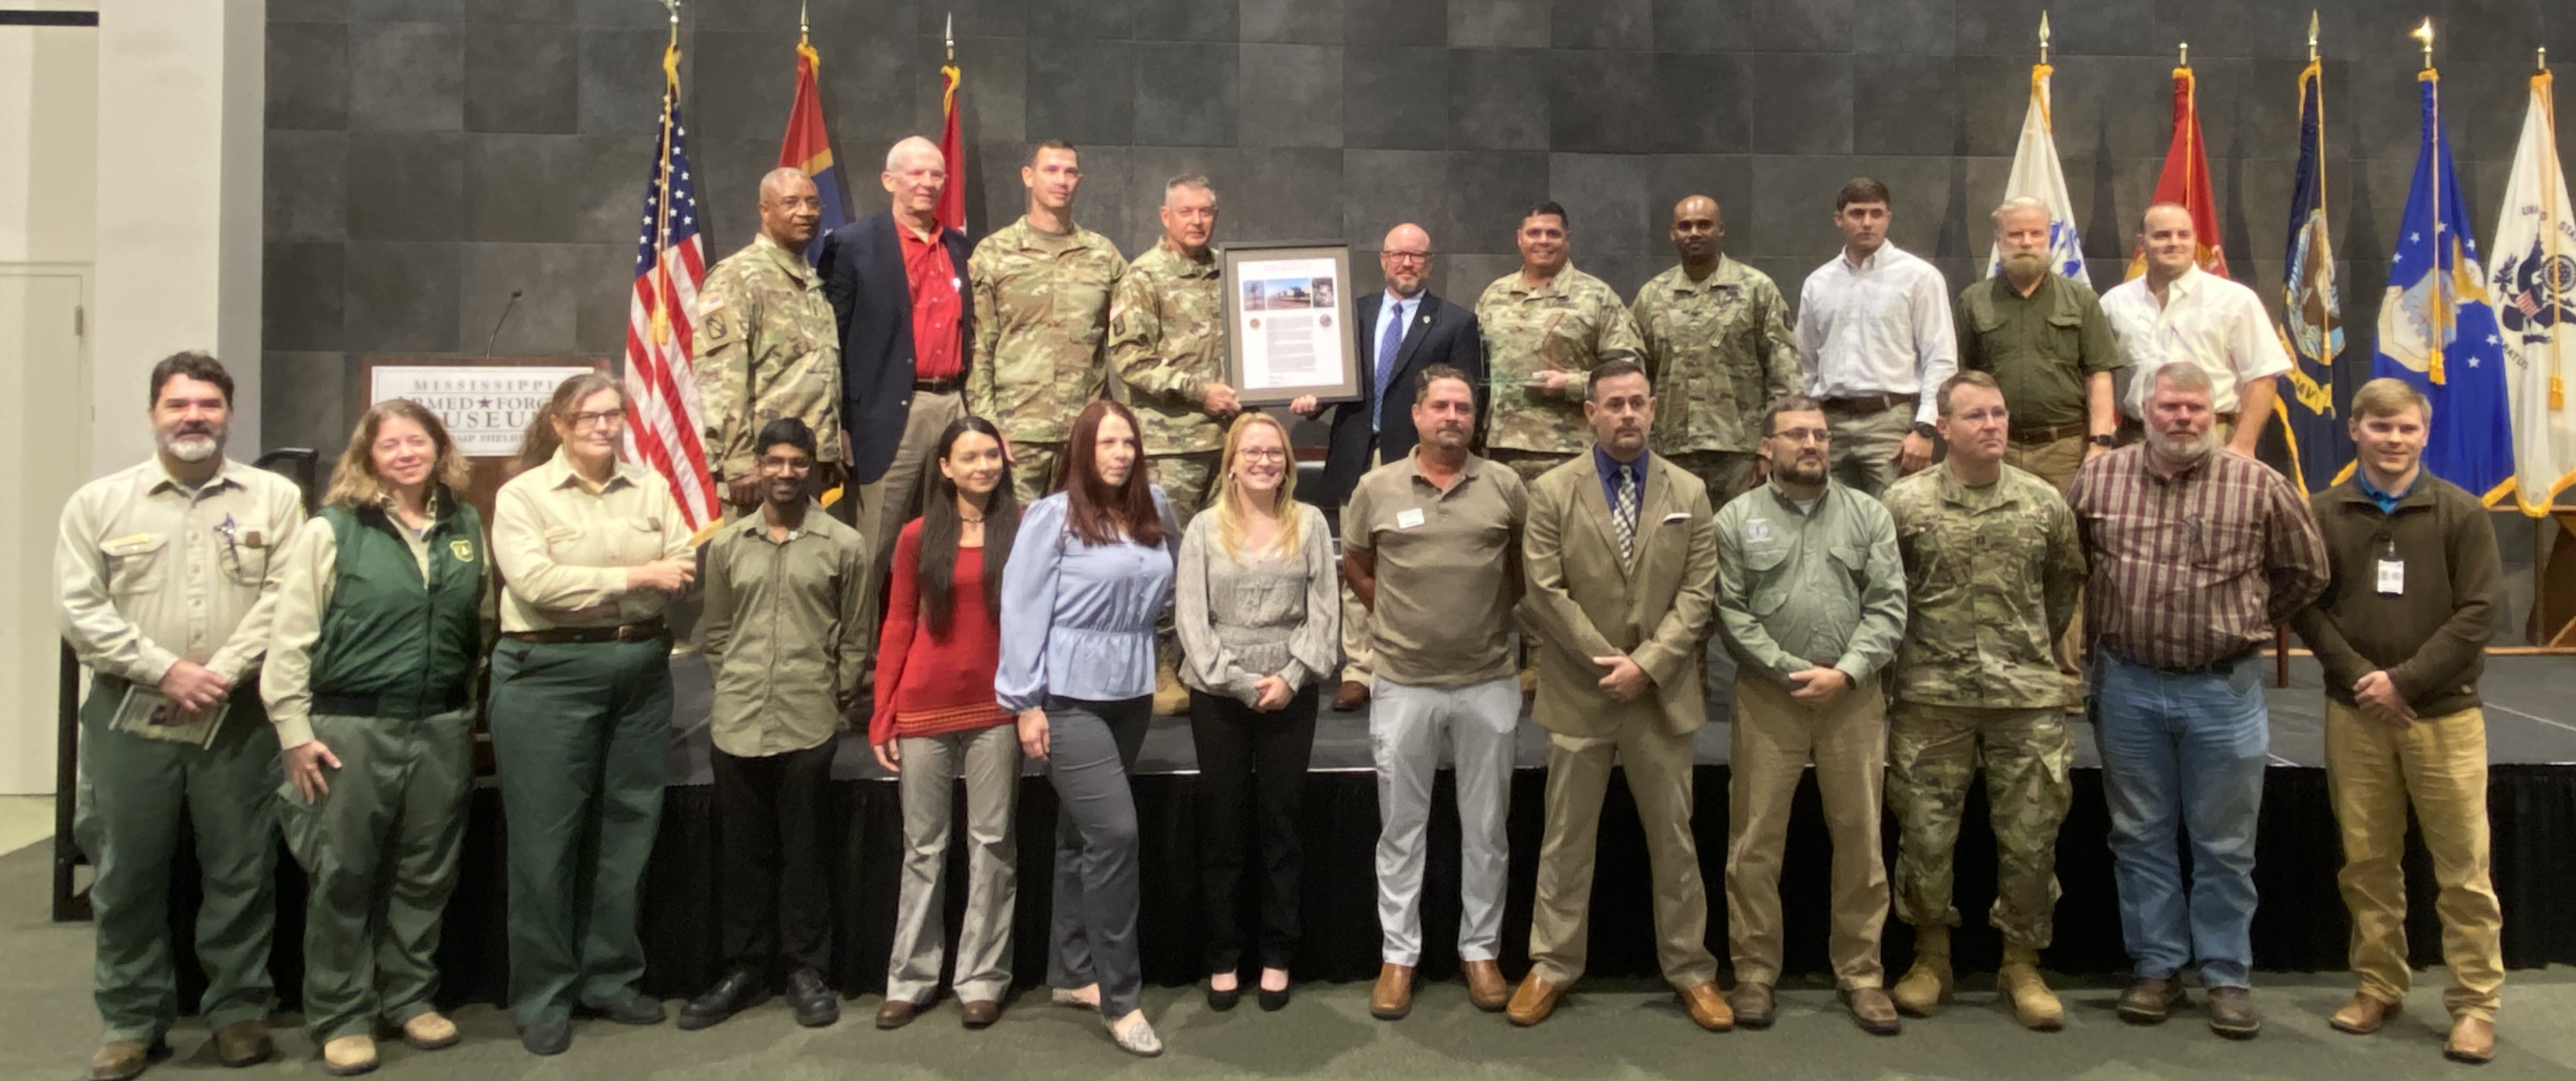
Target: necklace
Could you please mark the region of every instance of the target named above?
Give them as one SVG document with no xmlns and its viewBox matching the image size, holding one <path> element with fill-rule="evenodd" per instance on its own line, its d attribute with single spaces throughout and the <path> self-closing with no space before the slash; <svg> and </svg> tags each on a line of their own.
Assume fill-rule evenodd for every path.
<svg viewBox="0 0 2576 1081">
<path fill-rule="evenodd" d="M 962 514 L 962 511 L 960 517 L 964 524 L 980 525 L 985 521 L 985 517 L 980 515 L 969 517 Z"/>
</svg>

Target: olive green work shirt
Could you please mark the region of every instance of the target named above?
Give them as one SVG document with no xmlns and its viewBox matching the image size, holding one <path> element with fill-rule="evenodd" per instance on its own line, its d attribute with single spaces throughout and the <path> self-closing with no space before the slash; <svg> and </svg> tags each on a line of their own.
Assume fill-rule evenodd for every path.
<svg viewBox="0 0 2576 1081">
<path fill-rule="evenodd" d="M 1960 370 L 1981 370 L 1994 376 L 2005 397 L 2012 429 L 2017 432 L 2084 423 L 2088 420 L 2090 378 L 2093 374 L 2114 372 L 2125 364 L 2097 295 L 2089 287 L 2052 271 L 2024 298 L 2002 274 L 1979 281 L 1961 292 L 1955 318 Z"/>
</svg>

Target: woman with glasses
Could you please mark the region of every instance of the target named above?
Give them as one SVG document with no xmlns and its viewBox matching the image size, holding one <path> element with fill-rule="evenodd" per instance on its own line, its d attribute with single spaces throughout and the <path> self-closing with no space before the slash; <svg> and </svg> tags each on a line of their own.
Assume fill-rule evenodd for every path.
<svg viewBox="0 0 2576 1081">
<path fill-rule="evenodd" d="M 637 987 L 645 966 L 638 928 L 638 900 L 662 802 L 672 705 L 666 604 L 689 589 L 696 574 L 688 530 L 663 478 L 617 458 L 625 427 L 626 396 L 607 375 L 587 372 L 564 381 L 529 427 L 516 463 L 522 471 L 498 490 L 492 548 L 506 588 L 500 602 L 502 637 L 492 656 L 489 714 L 507 829 L 509 1003 L 528 1051 L 547 1056 L 567 1050 L 575 1010 L 625 1024 L 662 1022 L 663 1007 Z"/>
<path fill-rule="evenodd" d="M 1339 593 L 1330 538 L 1320 510 L 1292 498 L 1295 478 L 1286 429 L 1274 416 L 1246 412 L 1230 428 L 1212 506 L 1193 520 L 1182 543 L 1177 567 L 1176 622 L 1186 664 L 1181 676 L 1190 691 L 1191 732 L 1200 770 L 1199 821 L 1209 1006 L 1222 1012 L 1237 1004 L 1245 936 L 1238 917 L 1247 839 L 1257 833 L 1260 858 L 1260 1004 L 1265 1011 L 1283 1008 L 1289 1000 L 1289 966 L 1298 936 L 1299 804 L 1314 737 L 1319 683 L 1337 664 Z"/>
</svg>

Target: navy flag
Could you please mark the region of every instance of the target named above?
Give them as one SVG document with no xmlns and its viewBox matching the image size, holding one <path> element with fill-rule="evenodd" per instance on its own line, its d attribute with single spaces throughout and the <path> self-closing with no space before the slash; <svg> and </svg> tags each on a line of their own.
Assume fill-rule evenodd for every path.
<svg viewBox="0 0 2576 1081">
<path fill-rule="evenodd" d="M 2350 393 L 2337 387 L 2333 365 L 2345 342 L 2329 234 L 2323 170 L 2321 63 L 2312 59 L 2300 76 L 2301 146 L 2290 202 L 2281 335 L 2293 367 L 2281 375 L 2274 407 L 2287 443 L 2290 477 L 2310 494 L 2330 486 L 2354 458 L 2354 449 L 2343 415 Z"/>
</svg>

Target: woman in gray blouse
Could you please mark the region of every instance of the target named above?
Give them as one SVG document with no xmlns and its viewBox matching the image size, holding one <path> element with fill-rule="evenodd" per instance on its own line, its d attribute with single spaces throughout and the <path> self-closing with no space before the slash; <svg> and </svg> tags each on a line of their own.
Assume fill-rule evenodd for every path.
<svg viewBox="0 0 2576 1081">
<path fill-rule="evenodd" d="M 1321 511 L 1292 499 L 1295 472 L 1286 431 L 1277 418 L 1246 412 L 1230 428 L 1214 500 L 1188 527 L 1178 558 L 1175 605 L 1198 766 L 1208 1004 L 1217 1011 L 1231 1009 L 1240 998 L 1240 964 L 1246 937 L 1237 917 L 1247 844 L 1257 834 L 1260 859 L 1260 1004 L 1275 1011 L 1289 1000 L 1289 968 L 1298 935 L 1299 802 L 1312 747 L 1320 683 L 1338 663 L 1339 593 L 1331 542 Z"/>
</svg>

